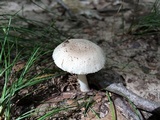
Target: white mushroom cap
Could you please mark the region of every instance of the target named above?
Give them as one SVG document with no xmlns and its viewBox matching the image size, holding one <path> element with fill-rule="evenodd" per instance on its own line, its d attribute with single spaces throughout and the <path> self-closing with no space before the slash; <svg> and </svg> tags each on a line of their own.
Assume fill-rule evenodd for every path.
<svg viewBox="0 0 160 120">
<path fill-rule="evenodd" d="M 84 74 L 93 73 L 98 71 L 104 67 L 105 61 L 105 56 L 102 49 L 99 46 L 92 42 L 84 39 L 70 39 L 66 41 L 65 41 L 59 45 L 54 49 L 53 54 L 52 56 L 56 65 L 63 70 L 69 72 L 69 73 L 80 74 Z"/>
</svg>

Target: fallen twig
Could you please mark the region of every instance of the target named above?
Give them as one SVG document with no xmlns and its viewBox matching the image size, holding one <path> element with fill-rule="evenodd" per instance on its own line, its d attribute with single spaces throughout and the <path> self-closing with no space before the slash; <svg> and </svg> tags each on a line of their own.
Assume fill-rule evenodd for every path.
<svg viewBox="0 0 160 120">
<path fill-rule="evenodd" d="M 145 111 L 152 112 L 155 110 L 160 108 L 160 103 L 158 102 L 152 101 L 139 96 L 134 93 L 130 90 L 129 90 L 124 86 L 122 77 L 118 74 L 115 72 L 111 70 L 102 70 L 95 74 L 92 74 L 88 76 L 90 84 L 92 84 L 100 89 L 105 89 L 109 91 L 124 97 L 128 99 L 136 105 L 136 107 Z"/>
<path fill-rule="evenodd" d="M 106 87 L 106 91 L 107 90 L 122 96 L 128 99 L 133 102 L 136 106 L 137 108 L 142 109 L 149 112 L 155 111 L 154 110 L 159 108 L 160 107 L 160 103 L 158 102 L 153 101 L 145 99 L 137 95 L 131 91 L 129 90 L 125 87 L 124 86 L 122 83 L 114 83 Z"/>
</svg>

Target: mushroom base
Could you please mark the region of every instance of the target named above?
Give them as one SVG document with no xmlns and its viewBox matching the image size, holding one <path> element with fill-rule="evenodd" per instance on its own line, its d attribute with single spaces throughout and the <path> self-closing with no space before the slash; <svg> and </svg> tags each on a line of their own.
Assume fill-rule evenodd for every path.
<svg viewBox="0 0 160 120">
<path fill-rule="evenodd" d="M 78 82 L 80 85 L 80 90 L 83 92 L 88 92 L 90 90 L 86 76 L 87 75 L 78 75 Z"/>
</svg>

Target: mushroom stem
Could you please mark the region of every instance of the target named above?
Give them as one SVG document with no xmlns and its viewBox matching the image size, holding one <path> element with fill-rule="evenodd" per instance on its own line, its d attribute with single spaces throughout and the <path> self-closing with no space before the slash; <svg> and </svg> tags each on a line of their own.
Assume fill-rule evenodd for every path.
<svg viewBox="0 0 160 120">
<path fill-rule="evenodd" d="M 88 92 L 90 90 L 86 76 L 87 75 L 78 75 L 78 82 L 80 85 L 80 90 L 83 92 Z"/>
</svg>

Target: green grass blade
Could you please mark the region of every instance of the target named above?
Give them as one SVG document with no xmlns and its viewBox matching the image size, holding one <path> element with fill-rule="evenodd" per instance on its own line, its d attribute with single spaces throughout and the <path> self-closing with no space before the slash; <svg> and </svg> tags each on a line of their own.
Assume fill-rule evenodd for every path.
<svg viewBox="0 0 160 120">
<path fill-rule="evenodd" d="M 55 108 L 52 110 L 48 112 L 44 115 L 38 118 L 37 120 L 44 120 L 49 117 L 53 116 L 58 113 L 62 111 L 65 111 L 71 108 L 75 107 L 77 106 L 69 106 L 71 107 L 59 108 Z"/>
<path fill-rule="evenodd" d="M 112 120 L 116 120 L 117 119 L 116 116 L 116 112 L 113 101 L 112 100 L 110 96 L 108 91 L 106 91 L 106 94 L 108 98 L 110 105 L 111 112 L 112 116 Z"/>
<path fill-rule="evenodd" d="M 27 118 L 31 116 L 36 110 L 34 109 L 29 111 L 28 111 L 24 113 L 17 118 L 15 119 L 18 120 L 24 120 L 24 118 Z"/>
</svg>

